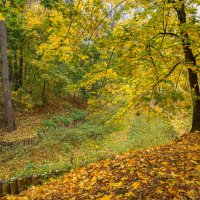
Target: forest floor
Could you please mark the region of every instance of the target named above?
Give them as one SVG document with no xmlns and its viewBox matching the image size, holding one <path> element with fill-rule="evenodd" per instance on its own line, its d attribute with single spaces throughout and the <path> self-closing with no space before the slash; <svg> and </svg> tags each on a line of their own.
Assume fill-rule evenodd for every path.
<svg viewBox="0 0 200 200">
<path fill-rule="evenodd" d="M 38 108 L 32 113 L 26 114 L 28 113 L 17 112 L 18 130 L 12 133 L 8 136 L 2 135 L 0 140 L 4 139 L 6 141 L 16 141 L 28 137 L 32 137 L 33 133 L 38 136 L 37 142 L 36 142 L 29 146 L 20 146 L 14 149 L 4 148 L 6 149 L 0 151 L 0 179 L 7 180 L 14 178 L 19 178 L 31 175 L 38 175 L 58 171 L 68 171 L 71 169 L 75 169 L 78 167 L 85 166 L 91 163 L 106 159 L 127 151 L 146 148 L 161 145 L 173 140 L 177 135 L 169 123 L 160 119 L 150 118 L 143 116 L 135 117 L 133 120 L 133 125 L 125 129 L 118 130 L 104 126 L 104 124 L 99 123 L 100 119 L 99 116 L 96 121 L 88 118 L 84 123 L 80 124 L 75 127 L 70 129 L 65 125 L 71 120 L 83 119 L 87 113 L 84 108 L 85 106 L 78 102 L 73 102 L 73 99 L 64 99 L 47 104 L 43 107 Z"/>
<path fill-rule="evenodd" d="M 17 108 L 16 112 L 15 113 L 16 125 L 17 129 L 16 130 L 12 132 L 8 132 L 3 129 L 0 129 L 0 141 L 7 141 L 5 142 L 16 141 L 21 140 L 25 138 L 29 138 L 33 137 L 38 134 L 37 133 L 38 129 L 44 128 L 43 123 L 42 125 L 43 120 L 48 118 L 51 116 L 61 115 L 65 115 L 69 114 L 70 110 L 74 108 L 82 108 L 86 107 L 78 101 L 77 102 L 72 100 L 74 99 L 71 98 L 63 98 L 56 102 L 56 100 L 51 101 L 45 104 L 45 106 L 39 106 L 35 108 L 32 112 L 23 112 L 22 109 Z"/>
<path fill-rule="evenodd" d="M 28 190 L 23 192 L 18 196 L 9 196 L 1 199 L 29 199 L 33 200 L 50 199 L 71 199 L 69 200 L 94 199 L 104 200 L 113 199 L 111 200 L 122 199 L 124 200 L 129 199 L 158 199 L 167 200 L 171 199 L 175 200 L 186 199 L 191 199 L 195 200 L 199 199 L 200 193 L 200 133 L 188 133 L 170 143 L 156 147 L 124 153 L 125 154 L 118 155 L 113 159 L 109 159 L 91 164 L 85 167 L 74 170 L 57 179 L 53 180 L 53 179 L 48 183 L 41 186 L 33 187 Z"/>
<path fill-rule="evenodd" d="M 156 200 L 163 192 L 164 196 L 163 199 L 170 199 L 175 194 L 176 198 L 188 196 L 195 200 L 199 192 L 199 184 L 198 180 L 199 166 L 199 148 L 198 144 L 199 140 L 199 134 L 186 135 L 182 138 L 170 144 L 169 142 L 173 140 L 178 136 L 172 125 L 168 122 L 160 118 L 141 116 L 137 116 L 132 119 L 132 123 L 127 129 L 116 129 L 110 128 L 99 122 L 100 118 L 96 120 L 91 118 L 88 120 L 85 106 L 68 99 L 64 99 L 57 103 L 53 102 L 37 108 L 31 113 L 16 112 L 18 126 L 18 130 L 7 135 L 2 131 L 0 135 L 0 140 L 7 141 L 16 141 L 24 138 L 38 136 L 38 140 L 30 146 L 23 147 L 23 146 L 13 149 L 6 148 L 0 152 L 0 179 L 8 180 L 12 178 L 17 178 L 48 173 L 58 171 L 71 171 L 70 173 L 42 187 L 37 188 L 21 194 L 17 199 L 34 199 L 33 195 L 38 199 L 63 199 L 80 199 L 144 199 L 149 196 L 149 199 L 155 198 L 149 192 L 154 190 Z M 87 120 L 70 129 L 67 125 L 69 121 L 86 118 Z M 11 199 L 16 197 L 6 197 Z M 49 186 L 52 190 L 48 191 Z M 165 144 L 169 145 L 161 146 Z"/>
<path fill-rule="evenodd" d="M 0 150 L 0 179 L 8 179 L 14 176 L 21 176 L 23 172 L 25 176 L 35 170 L 35 165 L 40 163 L 42 169 L 37 173 L 42 173 L 49 168 L 45 165 L 52 165 L 51 160 L 55 160 L 54 156 L 59 157 L 65 156 L 66 158 L 67 152 L 60 153 L 56 147 L 53 153 L 51 148 L 56 145 L 53 143 L 48 145 L 47 139 L 48 141 L 51 138 L 44 139 L 50 134 L 45 134 L 50 132 L 53 140 L 53 135 L 55 130 L 57 126 L 64 128 L 66 127 L 64 123 L 68 120 L 70 113 L 74 112 L 79 108 L 84 108 L 84 105 L 80 104 L 80 102 L 74 102 L 70 99 L 63 99 L 56 103 L 55 101 L 49 103 L 44 106 L 37 107 L 34 111 L 29 113 L 18 110 L 15 114 L 16 116 L 16 121 L 17 129 L 12 132 L 7 132 L 4 130 L 0 130 L 0 142 L 15 142 L 23 140 L 23 139 L 32 138 L 36 136 L 38 137 L 38 141 L 28 146 L 21 146 L 13 148 L 5 148 L 2 150 Z"/>
</svg>

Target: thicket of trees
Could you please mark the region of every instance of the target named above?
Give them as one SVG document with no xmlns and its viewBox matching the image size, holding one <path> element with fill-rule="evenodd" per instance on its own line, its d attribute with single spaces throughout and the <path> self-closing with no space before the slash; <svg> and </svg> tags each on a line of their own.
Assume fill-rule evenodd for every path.
<svg viewBox="0 0 200 200">
<path fill-rule="evenodd" d="M 41 105 L 55 96 L 60 96 L 77 92 L 81 94 L 84 99 L 88 101 L 89 109 L 94 112 L 113 112 L 112 122 L 119 122 L 124 116 L 128 117 L 140 112 L 145 112 L 150 109 L 163 114 L 184 111 L 189 112 L 193 107 L 192 131 L 200 130 L 200 95 L 198 79 L 200 60 L 200 39 L 200 4 L 199 0 L 122 0 L 76 0 L 72 1 L 50 0 L 37 1 L 25 0 L 9 0 L 1 2 L 0 17 L 1 21 L 5 19 L 7 28 L 9 76 L 14 100 L 24 106 L 28 111 L 36 105 Z"/>
</svg>

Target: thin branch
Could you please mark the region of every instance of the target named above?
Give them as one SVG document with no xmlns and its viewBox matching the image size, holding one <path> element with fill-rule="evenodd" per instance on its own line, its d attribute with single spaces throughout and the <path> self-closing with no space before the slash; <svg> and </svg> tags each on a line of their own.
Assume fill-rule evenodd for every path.
<svg viewBox="0 0 200 200">
<path fill-rule="evenodd" d="M 193 0 L 192 0 L 186 4 L 185 7 L 186 7 L 195 1 Z"/>
<path fill-rule="evenodd" d="M 166 32 L 161 32 L 157 34 L 162 35 L 168 35 L 176 37 L 180 37 L 180 36 L 174 33 Z"/>
<path fill-rule="evenodd" d="M 155 87 L 165 79 L 171 75 L 171 74 L 176 68 L 179 64 L 180 64 L 182 63 L 180 62 L 175 65 L 174 66 L 169 72 L 168 74 L 167 74 L 161 79 L 153 86 L 153 89 L 154 91 Z"/>
<path fill-rule="evenodd" d="M 154 61 L 154 60 L 150 54 L 151 63 L 153 64 L 154 68 L 155 68 L 157 81 L 159 81 L 159 78 L 158 69 Z M 160 91 L 160 87 L 158 82 L 157 86 L 158 84 L 158 88 Z"/>
<path fill-rule="evenodd" d="M 179 73 L 175 84 L 176 84 L 174 91 L 175 93 L 178 87 L 178 83 L 182 72 L 184 66 L 183 65 Z"/>
<path fill-rule="evenodd" d="M 100 95 L 101 93 L 102 88 L 106 85 L 105 84 L 106 78 L 108 69 L 109 67 L 113 56 L 116 48 L 117 48 L 118 45 L 116 45 L 113 49 L 109 58 L 106 68 L 106 70 L 102 84 L 101 83 L 101 87 L 99 93 Z"/>
<path fill-rule="evenodd" d="M 120 2 L 112 9 L 103 17 L 105 18 L 102 18 L 98 25 L 97 25 L 91 34 L 89 38 L 90 41 L 92 37 L 98 28 L 110 14 L 123 3 L 127 0 L 124 0 Z"/>
<path fill-rule="evenodd" d="M 70 32 L 70 30 L 74 21 L 74 16 L 73 16 L 70 22 L 70 24 L 66 35 L 67 37 Z M 81 0 L 79 0 L 78 4 L 77 5 L 77 10 L 80 4 Z"/>
</svg>

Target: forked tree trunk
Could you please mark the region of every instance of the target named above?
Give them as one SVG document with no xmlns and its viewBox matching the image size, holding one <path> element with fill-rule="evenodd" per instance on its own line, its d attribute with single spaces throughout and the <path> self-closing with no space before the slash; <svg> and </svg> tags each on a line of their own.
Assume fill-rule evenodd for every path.
<svg viewBox="0 0 200 200">
<path fill-rule="evenodd" d="M 200 131 L 200 91 L 198 81 L 198 77 L 197 73 L 192 70 L 194 69 L 188 68 L 189 79 L 191 94 L 192 94 L 193 108 L 192 125 L 191 132 L 196 131 Z M 180 33 L 182 41 L 183 50 L 184 50 L 185 59 L 186 63 L 191 65 L 196 66 L 196 59 L 192 51 L 191 46 L 189 39 L 189 36 L 186 30 L 183 30 L 183 27 L 186 23 L 186 19 L 185 4 L 183 3 L 177 7 L 176 10 L 180 24 Z M 179 1 L 182 2 L 184 1 Z"/>
<path fill-rule="evenodd" d="M 7 130 L 9 131 L 13 131 L 15 129 L 14 116 L 12 102 L 10 93 L 9 78 L 8 68 L 7 53 L 7 45 L 6 30 L 5 21 L 1 20 L 0 21 L 0 43 L 1 51 L 2 65 L 3 83 L 2 81 L 3 87 L 3 95 L 4 113 L 4 118 Z"/>
</svg>

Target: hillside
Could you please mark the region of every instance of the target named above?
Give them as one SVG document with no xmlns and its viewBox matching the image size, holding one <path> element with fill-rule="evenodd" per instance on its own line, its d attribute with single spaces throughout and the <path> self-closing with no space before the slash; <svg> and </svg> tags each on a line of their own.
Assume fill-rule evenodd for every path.
<svg viewBox="0 0 200 200">
<path fill-rule="evenodd" d="M 200 133 L 188 133 L 173 142 L 163 146 L 129 152 L 115 157 L 115 158 L 91 164 L 88 166 L 75 170 L 56 180 L 51 180 L 51 182 L 44 185 L 32 188 L 15 197 L 11 196 L 1 199 L 29 199 L 33 200 L 46 199 L 99 199 L 103 200 L 110 199 L 169 199 L 199 199 L 200 193 L 200 142 Z"/>
</svg>

